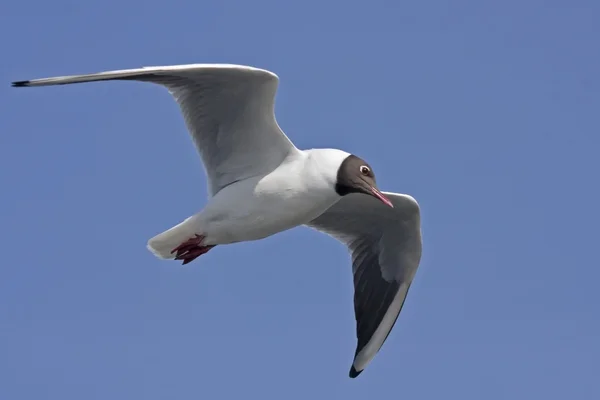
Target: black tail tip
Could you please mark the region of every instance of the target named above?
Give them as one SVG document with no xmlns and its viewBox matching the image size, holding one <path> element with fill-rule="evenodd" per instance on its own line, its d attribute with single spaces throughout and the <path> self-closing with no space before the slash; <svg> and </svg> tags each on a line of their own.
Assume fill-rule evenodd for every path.
<svg viewBox="0 0 600 400">
<path fill-rule="evenodd" d="M 11 86 L 14 87 L 24 87 L 29 86 L 30 81 L 28 80 L 24 81 L 18 81 L 12 82 Z"/>
<path fill-rule="evenodd" d="M 363 371 L 357 371 L 354 366 L 352 366 L 349 373 L 349 377 L 351 378 L 355 378 L 360 375 Z"/>
</svg>

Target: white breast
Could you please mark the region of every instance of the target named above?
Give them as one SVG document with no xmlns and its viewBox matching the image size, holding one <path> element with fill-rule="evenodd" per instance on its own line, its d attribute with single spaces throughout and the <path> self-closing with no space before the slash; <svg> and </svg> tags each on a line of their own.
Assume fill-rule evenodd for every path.
<svg viewBox="0 0 600 400">
<path fill-rule="evenodd" d="M 244 241 L 258 240 L 308 222 L 320 215 L 341 198 L 334 189 L 337 170 L 341 162 L 337 158 L 343 159 L 348 155 L 335 153 L 333 161 L 330 153 L 326 159 L 324 150 L 310 150 L 285 162 L 278 168 L 266 176 L 247 179 L 228 186 L 215 195 L 210 202 L 198 216 L 197 223 L 206 237 L 205 244 L 225 244 Z M 333 163 L 334 167 L 329 166 Z"/>
</svg>

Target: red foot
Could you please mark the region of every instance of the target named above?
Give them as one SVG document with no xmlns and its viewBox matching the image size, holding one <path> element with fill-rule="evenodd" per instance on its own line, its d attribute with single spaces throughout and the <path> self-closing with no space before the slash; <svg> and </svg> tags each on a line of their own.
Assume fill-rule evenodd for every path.
<svg viewBox="0 0 600 400">
<path fill-rule="evenodd" d="M 175 260 L 183 260 L 182 266 L 192 261 L 201 255 L 206 253 L 215 246 L 213 245 L 207 246 L 201 245 L 205 237 L 197 234 L 195 234 L 195 237 L 188 240 L 184 242 L 180 245 L 171 251 L 171 255 L 176 252 Z"/>
</svg>

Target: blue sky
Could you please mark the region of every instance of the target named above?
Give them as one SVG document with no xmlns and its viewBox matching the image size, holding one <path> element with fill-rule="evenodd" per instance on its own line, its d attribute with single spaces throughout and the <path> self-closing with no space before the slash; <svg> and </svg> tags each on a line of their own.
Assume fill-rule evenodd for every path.
<svg viewBox="0 0 600 400">
<path fill-rule="evenodd" d="M 273 1 L 129 2 L 5 1 L 0 12 L 0 107 L 0 244 L 0 399 L 180 399 L 257 397 L 268 399 L 344 398 L 584 399 L 599 398 L 600 343 L 598 237 L 599 210 L 600 54 L 599 3 L 594 1 L 517 1 L 291 2 Z M 401 316 L 381 352 L 357 380 L 347 378 L 355 346 L 351 274 L 347 251 L 333 239 L 301 227 L 261 241 L 217 248 L 186 267 L 156 259 L 145 249 L 146 240 L 199 210 L 206 200 L 205 177 L 176 105 L 165 90 L 149 84 L 121 82 L 19 90 L 8 87 L 13 80 L 143 66 L 219 61 L 257 66 L 275 71 L 281 78 L 276 105 L 278 122 L 299 148 L 338 147 L 362 156 L 375 167 L 381 189 L 412 194 L 422 206 L 424 249 L 423 259 Z"/>
</svg>

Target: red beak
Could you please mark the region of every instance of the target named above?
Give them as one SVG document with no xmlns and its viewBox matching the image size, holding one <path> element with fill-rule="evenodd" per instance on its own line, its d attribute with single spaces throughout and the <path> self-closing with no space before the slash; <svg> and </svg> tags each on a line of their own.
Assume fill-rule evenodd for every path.
<svg viewBox="0 0 600 400">
<path fill-rule="evenodd" d="M 389 207 L 394 208 L 394 207 L 391 201 L 385 196 L 377 189 L 373 187 L 371 187 L 371 188 L 373 195 Z"/>
</svg>

